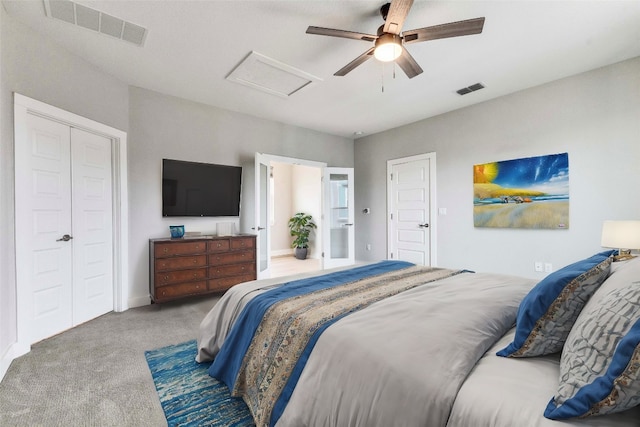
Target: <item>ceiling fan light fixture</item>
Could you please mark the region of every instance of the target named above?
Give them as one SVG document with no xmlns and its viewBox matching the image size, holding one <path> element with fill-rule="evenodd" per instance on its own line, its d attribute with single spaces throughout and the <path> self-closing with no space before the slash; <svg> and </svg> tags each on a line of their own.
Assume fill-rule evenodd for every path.
<svg viewBox="0 0 640 427">
<path fill-rule="evenodd" d="M 400 36 L 389 33 L 384 33 L 376 40 L 375 44 L 374 57 L 382 62 L 388 62 L 393 61 L 399 57 L 402 53 L 402 45 Z"/>
</svg>

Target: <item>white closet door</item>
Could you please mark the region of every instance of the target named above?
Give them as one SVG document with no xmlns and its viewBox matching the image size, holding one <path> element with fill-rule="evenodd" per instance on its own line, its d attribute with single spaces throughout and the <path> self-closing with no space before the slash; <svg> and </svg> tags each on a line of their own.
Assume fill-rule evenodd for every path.
<svg viewBox="0 0 640 427">
<path fill-rule="evenodd" d="M 71 128 L 72 201 L 73 261 L 73 326 L 77 325 L 113 310 L 113 279 L 112 206 L 111 141 L 107 138 L 82 130 Z"/>
<path fill-rule="evenodd" d="M 28 114 L 28 144 L 16 144 L 16 191 L 17 273 L 19 286 L 28 286 L 31 290 L 26 293 L 32 302 L 21 306 L 31 307 L 27 332 L 29 342 L 34 343 L 113 310 L 113 252 L 111 139 L 34 115 Z"/>
<path fill-rule="evenodd" d="M 35 342 L 72 327 L 72 271 L 71 264 L 72 240 L 62 240 L 63 236 L 71 234 L 70 145 L 70 127 L 35 116 L 28 115 L 28 145 L 16 148 L 16 164 L 23 165 L 16 172 L 16 199 L 21 208 L 16 214 L 16 229 L 20 244 L 17 249 L 18 271 L 24 275 L 31 287 L 32 308 L 30 341 Z"/>
</svg>

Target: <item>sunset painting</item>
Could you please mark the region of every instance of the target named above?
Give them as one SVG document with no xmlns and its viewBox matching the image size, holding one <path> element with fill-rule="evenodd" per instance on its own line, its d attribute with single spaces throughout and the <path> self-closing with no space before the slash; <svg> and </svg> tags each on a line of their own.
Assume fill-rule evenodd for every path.
<svg viewBox="0 0 640 427">
<path fill-rule="evenodd" d="M 569 225 L 569 178 L 568 153 L 557 154 L 474 165 L 473 175 L 474 191 L 474 227 L 509 228 L 552 229 L 567 229 Z"/>
</svg>

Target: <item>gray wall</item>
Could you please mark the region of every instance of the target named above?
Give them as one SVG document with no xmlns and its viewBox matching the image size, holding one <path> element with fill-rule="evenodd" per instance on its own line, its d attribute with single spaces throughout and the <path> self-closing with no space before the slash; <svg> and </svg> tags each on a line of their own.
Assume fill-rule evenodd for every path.
<svg viewBox="0 0 640 427">
<path fill-rule="evenodd" d="M 353 140 L 325 134 L 212 107 L 138 88 L 130 88 L 129 177 L 130 212 L 129 220 L 130 234 L 130 298 L 134 306 L 148 300 L 148 238 L 168 237 L 168 226 L 177 220 L 161 218 L 161 158 L 167 158 L 243 166 L 243 188 L 241 212 L 241 220 L 238 227 L 241 232 L 251 232 L 254 205 L 253 172 L 255 152 L 323 162 L 331 166 L 353 167 Z M 215 232 L 216 219 L 205 218 L 180 219 L 188 231 Z"/>
<path fill-rule="evenodd" d="M 386 206 L 386 160 L 435 151 L 437 158 L 437 207 L 447 208 L 447 216 L 437 216 L 437 257 L 439 266 L 508 273 L 537 278 L 545 275 L 533 271 L 534 261 L 550 262 L 555 269 L 601 250 L 600 237 L 602 222 L 606 219 L 640 219 L 640 199 L 637 195 L 640 179 L 640 57 L 631 60 L 554 82 L 388 131 L 356 140 L 355 145 L 356 233 L 356 258 L 364 260 L 383 259 L 386 254 Z M 527 230 L 474 228 L 472 206 L 472 165 L 482 163 L 564 152 L 569 153 L 570 195 L 570 230 Z M 360 214 L 364 207 L 371 207 L 371 215 Z M 372 244 L 371 252 L 364 250 L 367 242 Z"/>
<path fill-rule="evenodd" d="M 0 220 L 2 236 L 0 240 L 0 358 L 16 340 L 16 321 L 14 207 L 13 91 L 122 130 L 127 131 L 129 121 L 128 90 L 126 85 L 104 73 L 9 17 L 0 5 L 1 24 L 0 45 L 1 66 L 0 73 L 0 112 L 2 116 L 0 120 Z"/>
</svg>

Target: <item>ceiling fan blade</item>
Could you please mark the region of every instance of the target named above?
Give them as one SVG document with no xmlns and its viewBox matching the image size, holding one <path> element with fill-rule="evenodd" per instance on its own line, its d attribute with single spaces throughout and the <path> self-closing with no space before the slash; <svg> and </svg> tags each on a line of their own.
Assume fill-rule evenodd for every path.
<svg viewBox="0 0 640 427">
<path fill-rule="evenodd" d="M 375 48 L 372 47 L 361 55 L 356 58 L 344 67 L 335 73 L 334 72 L 334 76 L 343 76 L 345 75 L 366 61 L 372 57 Z"/>
<path fill-rule="evenodd" d="M 385 22 L 383 32 L 399 35 L 405 20 L 413 3 L 413 0 L 392 0 L 390 4 L 388 13 Z"/>
<path fill-rule="evenodd" d="M 402 53 L 395 61 L 410 79 L 422 73 L 423 70 L 409 53 L 406 48 L 403 48 Z"/>
<path fill-rule="evenodd" d="M 313 26 L 309 26 L 305 33 L 310 34 L 329 36 L 368 41 L 375 41 L 378 37 L 374 35 L 354 32 L 342 30 L 327 28 L 317 27 Z"/>
<path fill-rule="evenodd" d="M 403 34 L 403 42 L 406 44 L 431 40 L 476 34 L 482 33 L 485 17 L 466 20 L 454 22 L 406 31 Z"/>
</svg>

